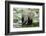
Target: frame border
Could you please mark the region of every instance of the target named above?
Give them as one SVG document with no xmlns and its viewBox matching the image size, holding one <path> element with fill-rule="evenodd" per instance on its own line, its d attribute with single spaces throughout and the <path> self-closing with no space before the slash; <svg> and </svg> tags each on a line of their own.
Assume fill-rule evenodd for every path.
<svg viewBox="0 0 46 36">
<path fill-rule="evenodd" d="M 41 3 L 37 2 L 39 3 L 33 2 L 24 2 L 12 1 L 5 1 L 5 35 L 12 35 L 25 34 L 29 34 L 40 33 L 44 33 L 45 31 L 45 3 Z M 9 12 L 10 8 L 9 5 L 11 4 L 18 4 L 31 5 L 42 5 L 43 10 L 42 8 L 43 12 L 42 14 L 44 15 L 42 15 L 43 21 L 42 20 L 43 25 L 42 23 L 43 26 L 42 29 L 43 27 L 42 31 L 30 31 L 18 32 L 10 32 L 10 24 L 9 26 L 10 22 L 9 20 L 10 20 L 9 16 L 10 18 L 10 10 Z"/>
</svg>

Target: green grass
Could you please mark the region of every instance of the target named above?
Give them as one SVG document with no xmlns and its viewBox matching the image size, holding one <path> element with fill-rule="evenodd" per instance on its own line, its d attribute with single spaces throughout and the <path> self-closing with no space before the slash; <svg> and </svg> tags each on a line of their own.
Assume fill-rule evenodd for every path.
<svg viewBox="0 0 46 36">
<path fill-rule="evenodd" d="M 37 23 L 32 23 L 31 25 L 27 24 L 19 25 L 19 27 L 16 27 L 14 24 L 14 27 L 19 28 L 31 27 L 39 27 L 39 22 L 35 22 Z"/>
<path fill-rule="evenodd" d="M 27 24 L 22 25 L 22 27 L 38 27 L 39 25 L 38 21 L 37 23 L 32 23 L 31 25 L 27 25 Z"/>
</svg>

